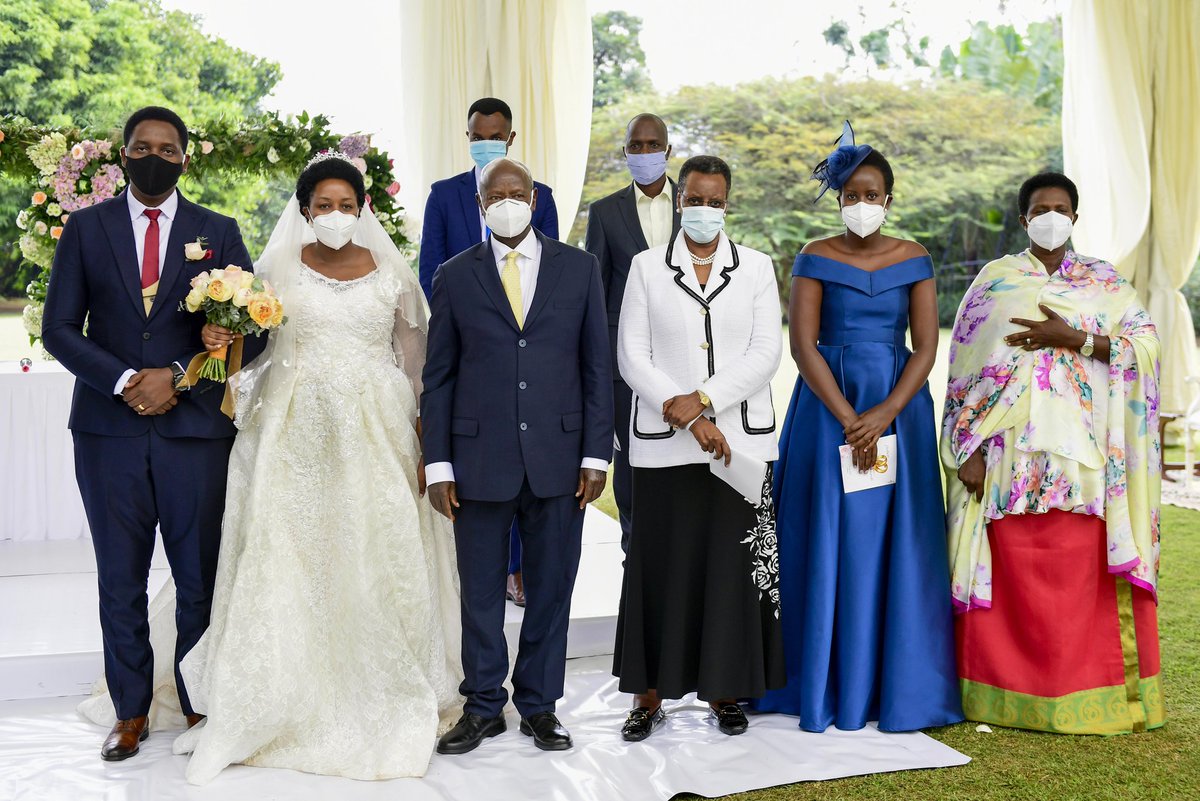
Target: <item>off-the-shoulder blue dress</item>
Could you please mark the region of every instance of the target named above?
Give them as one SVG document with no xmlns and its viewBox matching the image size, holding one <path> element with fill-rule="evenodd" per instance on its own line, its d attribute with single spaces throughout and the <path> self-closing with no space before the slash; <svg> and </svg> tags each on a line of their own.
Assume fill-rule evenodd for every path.
<svg viewBox="0 0 1200 801">
<path fill-rule="evenodd" d="M 857 729 L 874 720 L 884 730 L 904 732 L 963 720 L 955 661 L 943 503 L 932 400 L 927 386 L 921 388 L 885 433 L 898 435 L 897 484 L 844 495 L 838 449 L 845 441 L 842 426 L 801 378 L 797 381 L 783 428 L 775 480 L 780 561 L 781 609 L 788 683 L 751 704 L 755 709 L 798 715 L 803 730 Z M 909 259 L 872 272 L 819 255 L 800 254 L 792 274 L 821 281 L 823 290 L 818 348 L 847 400 L 860 413 L 886 400 L 912 354 L 906 345 L 911 286 L 934 275 L 929 256 Z"/>
</svg>

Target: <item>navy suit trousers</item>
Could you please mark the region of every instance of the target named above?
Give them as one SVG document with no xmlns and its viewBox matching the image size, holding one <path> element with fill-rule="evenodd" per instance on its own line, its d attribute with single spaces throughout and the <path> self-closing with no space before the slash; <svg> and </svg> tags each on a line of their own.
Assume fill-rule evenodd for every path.
<svg viewBox="0 0 1200 801">
<path fill-rule="evenodd" d="M 180 660 L 197 642 L 208 626 L 220 543 L 228 460 L 234 439 L 164 438 L 152 426 L 148 433 L 129 438 L 74 432 L 76 472 L 92 536 L 98 569 L 100 623 L 103 636 L 105 675 L 119 720 L 147 715 L 152 701 L 153 657 L 149 636 L 147 584 L 157 524 L 177 589 L 175 668 L 177 687 L 185 715 L 193 711 L 177 667 Z"/>
<path fill-rule="evenodd" d="M 554 710 L 563 693 L 571 596 L 580 558 L 584 513 L 574 495 L 536 498 L 526 481 L 517 497 L 505 502 L 461 500 L 454 524 L 462 600 L 462 661 L 465 677 L 459 691 L 467 698 L 464 710 L 490 719 L 501 715 L 509 696 L 503 685 L 508 673 L 508 651 L 504 633 L 506 572 L 509 556 L 510 526 L 515 517 L 521 533 L 524 586 L 527 599 L 513 678 L 514 704 L 523 717 Z"/>
</svg>

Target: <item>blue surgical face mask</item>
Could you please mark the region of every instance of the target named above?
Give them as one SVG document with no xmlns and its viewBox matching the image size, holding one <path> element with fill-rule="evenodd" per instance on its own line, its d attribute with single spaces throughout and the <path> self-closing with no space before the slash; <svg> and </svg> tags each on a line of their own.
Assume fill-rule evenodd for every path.
<svg viewBox="0 0 1200 801">
<path fill-rule="evenodd" d="M 667 156 L 666 151 L 643 154 L 626 154 L 627 166 L 635 182 L 643 187 L 658 181 L 665 173 L 667 168 Z"/>
<path fill-rule="evenodd" d="M 507 153 L 507 142 L 503 140 L 478 140 L 469 142 L 470 155 L 477 166 L 482 169 L 491 162 L 499 158 L 505 157 Z"/>
<path fill-rule="evenodd" d="M 725 209 L 715 208 L 708 206 L 685 206 L 681 212 L 681 226 L 683 230 L 692 241 L 698 244 L 706 244 L 714 240 L 723 229 L 725 218 Z"/>
</svg>

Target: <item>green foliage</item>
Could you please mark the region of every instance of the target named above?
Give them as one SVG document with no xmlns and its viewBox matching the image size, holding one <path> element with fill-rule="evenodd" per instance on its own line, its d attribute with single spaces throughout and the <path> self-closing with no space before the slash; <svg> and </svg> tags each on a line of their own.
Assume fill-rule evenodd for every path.
<svg viewBox="0 0 1200 801">
<path fill-rule="evenodd" d="M 842 231 L 835 198 L 830 194 L 814 207 L 815 185 L 807 180 L 813 166 L 830 152 L 844 118 L 852 120 L 860 142 L 874 146 L 890 159 L 896 175 L 894 202 L 885 231 L 893 235 L 915 238 L 928 248 L 937 265 L 990 260 L 1020 245 L 1015 198 L 1021 180 L 1045 167 L 1059 137 L 1057 120 L 1030 101 L 962 82 L 902 85 L 873 81 L 845 83 L 830 79 L 764 80 L 731 89 L 719 86 L 687 87 L 665 97 L 639 97 L 594 112 L 584 205 L 624 186 L 630 180 L 619 154 L 624 122 L 636 112 L 651 110 L 667 120 L 674 149 L 670 171 L 675 174 L 685 158 L 702 152 L 720 156 L 730 163 L 734 174 L 727 228 L 736 240 L 773 257 L 785 293 L 793 258 L 806 241 Z M 586 210 L 572 229 L 578 241 L 586 224 Z M 947 314 L 952 318 L 958 296 L 946 299 Z M 969 282 L 972 271 L 963 269 L 961 281 Z"/>
<path fill-rule="evenodd" d="M 623 11 L 614 10 L 596 14 L 592 18 L 594 76 L 593 108 L 601 108 L 617 102 L 628 95 L 651 90 L 651 83 L 646 68 L 644 52 L 639 41 L 642 19 Z"/>
<path fill-rule="evenodd" d="M 982 21 L 974 24 L 970 37 L 961 43 L 956 53 L 948 47 L 942 53 L 939 70 L 943 77 L 965 79 L 1030 100 L 1040 107 L 1058 115 L 1061 111 L 1063 69 L 1062 24 L 1059 18 L 1051 21 L 1032 23 L 1023 36 L 1010 25 L 992 27 Z"/>
<path fill-rule="evenodd" d="M 187 120 L 237 119 L 258 113 L 260 100 L 271 91 L 282 76 L 278 65 L 203 34 L 196 16 L 177 11 L 165 11 L 157 0 L 5 0 L 0 5 L 0 114 L 18 115 L 50 125 L 109 132 L 121 126 L 129 112 L 148 104 L 168 105 Z M 0 296 L 21 294 L 37 271 L 21 261 L 15 217 L 29 203 L 29 186 L 7 177 L 0 180 Z M 251 222 L 245 232 L 252 250 L 264 243 L 268 233 L 257 229 L 255 215 L 272 188 L 267 179 L 256 175 L 239 183 L 207 187 L 194 199 Z"/>
</svg>

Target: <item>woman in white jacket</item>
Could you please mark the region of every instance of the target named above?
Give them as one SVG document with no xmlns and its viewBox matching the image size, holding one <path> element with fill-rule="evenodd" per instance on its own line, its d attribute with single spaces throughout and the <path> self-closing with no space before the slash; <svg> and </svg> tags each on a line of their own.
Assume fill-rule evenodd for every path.
<svg viewBox="0 0 1200 801">
<path fill-rule="evenodd" d="M 713 156 L 696 156 L 684 163 L 677 182 L 682 230 L 670 244 L 642 252 L 632 261 L 622 306 L 618 353 L 620 372 L 635 394 L 629 443 L 633 478 L 632 533 L 626 565 L 614 661 L 621 690 L 636 695 L 622 734 L 629 741 L 644 740 L 666 719 L 660 702 L 694 692 L 709 704 L 720 731 L 732 735 L 746 731 L 747 720 L 736 700 L 761 696 L 785 681 L 779 623 L 778 566 L 769 466 L 759 496 L 748 500 L 712 471 L 714 459 L 728 464 L 732 454 L 770 465 L 778 456 L 770 384 L 781 358 L 781 320 L 774 268 L 768 255 L 734 244 L 723 232 L 731 178 L 728 164 Z"/>
</svg>

